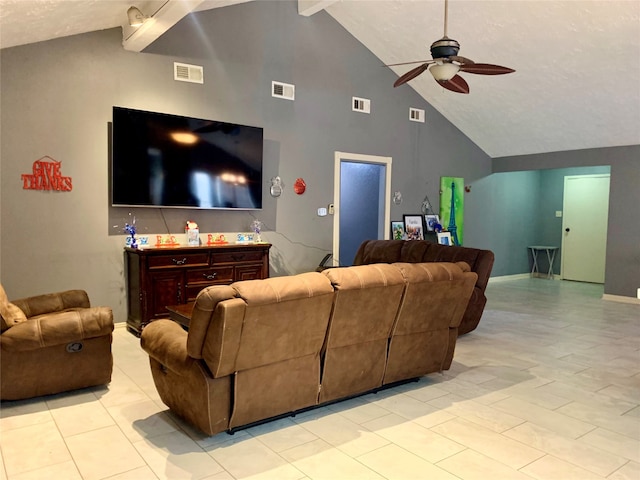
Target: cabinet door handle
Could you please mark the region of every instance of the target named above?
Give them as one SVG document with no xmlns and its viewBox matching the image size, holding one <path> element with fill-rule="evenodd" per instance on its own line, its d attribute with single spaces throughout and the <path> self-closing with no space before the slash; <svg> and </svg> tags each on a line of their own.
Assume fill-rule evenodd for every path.
<svg viewBox="0 0 640 480">
<path fill-rule="evenodd" d="M 211 274 L 203 274 L 203 277 L 207 279 L 208 280 L 214 280 L 216 278 L 217 274 L 217 272 L 215 272 Z"/>
<path fill-rule="evenodd" d="M 187 262 L 187 258 L 185 257 L 181 260 L 177 260 L 179 259 L 172 258 L 173 263 L 177 265 L 183 265 Z"/>
</svg>

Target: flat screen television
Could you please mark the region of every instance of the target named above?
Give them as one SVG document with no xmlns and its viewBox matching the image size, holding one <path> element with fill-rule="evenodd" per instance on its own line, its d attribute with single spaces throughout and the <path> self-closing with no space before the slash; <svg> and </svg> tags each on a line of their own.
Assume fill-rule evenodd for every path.
<svg viewBox="0 0 640 480">
<path fill-rule="evenodd" d="M 190 208 L 209 209 L 262 209 L 263 128 L 138 110 L 113 106 L 112 138 L 111 191 L 113 206 Z"/>
</svg>

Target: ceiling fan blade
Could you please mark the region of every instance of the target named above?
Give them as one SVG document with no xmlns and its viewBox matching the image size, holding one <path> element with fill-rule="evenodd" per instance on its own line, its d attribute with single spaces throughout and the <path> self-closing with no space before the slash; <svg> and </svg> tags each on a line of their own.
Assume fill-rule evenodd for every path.
<svg viewBox="0 0 640 480">
<path fill-rule="evenodd" d="M 461 71 L 475 74 L 488 75 L 498 75 L 511 73 L 516 71 L 512 69 L 507 67 L 483 63 L 475 63 L 471 64 L 461 64 Z"/>
<path fill-rule="evenodd" d="M 430 59 L 428 60 L 423 60 L 406 62 L 400 63 L 389 64 L 383 65 L 387 67 L 393 66 L 397 66 L 413 64 L 418 63 L 433 63 L 434 61 Z"/>
<path fill-rule="evenodd" d="M 444 88 L 457 93 L 468 94 L 469 92 L 469 87 L 467 83 L 463 78 L 458 75 L 456 75 L 447 81 L 438 81 L 436 82 Z"/>
<path fill-rule="evenodd" d="M 428 69 L 429 63 L 425 63 L 411 70 L 400 77 L 394 83 L 394 87 L 397 87 L 406 83 L 416 77 Z"/>
</svg>

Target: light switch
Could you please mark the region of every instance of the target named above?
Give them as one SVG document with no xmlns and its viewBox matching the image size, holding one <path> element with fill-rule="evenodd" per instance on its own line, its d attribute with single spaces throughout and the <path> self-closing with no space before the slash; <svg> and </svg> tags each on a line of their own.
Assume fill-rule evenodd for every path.
<svg viewBox="0 0 640 480">
<path fill-rule="evenodd" d="M 562 211 L 556 211 L 555 213 L 555 217 L 560 218 L 562 217 Z"/>
<path fill-rule="evenodd" d="M 318 216 L 326 216 L 327 214 L 327 209 L 323 207 L 322 208 L 318 208 L 317 212 Z"/>
</svg>

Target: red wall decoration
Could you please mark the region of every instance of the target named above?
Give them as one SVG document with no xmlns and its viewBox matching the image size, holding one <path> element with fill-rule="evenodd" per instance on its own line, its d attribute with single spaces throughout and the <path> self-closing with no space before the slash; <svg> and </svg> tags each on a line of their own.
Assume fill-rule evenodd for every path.
<svg viewBox="0 0 640 480">
<path fill-rule="evenodd" d="M 306 184 L 304 180 L 301 178 L 297 178 L 294 184 L 294 192 L 299 195 L 301 195 L 305 192 L 306 188 Z"/>
<path fill-rule="evenodd" d="M 61 175 L 61 162 L 57 161 L 49 156 L 44 156 L 33 163 L 31 174 L 22 174 L 21 176 L 23 183 L 23 189 L 38 190 L 68 191 L 72 191 L 72 177 L 66 177 Z"/>
</svg>

